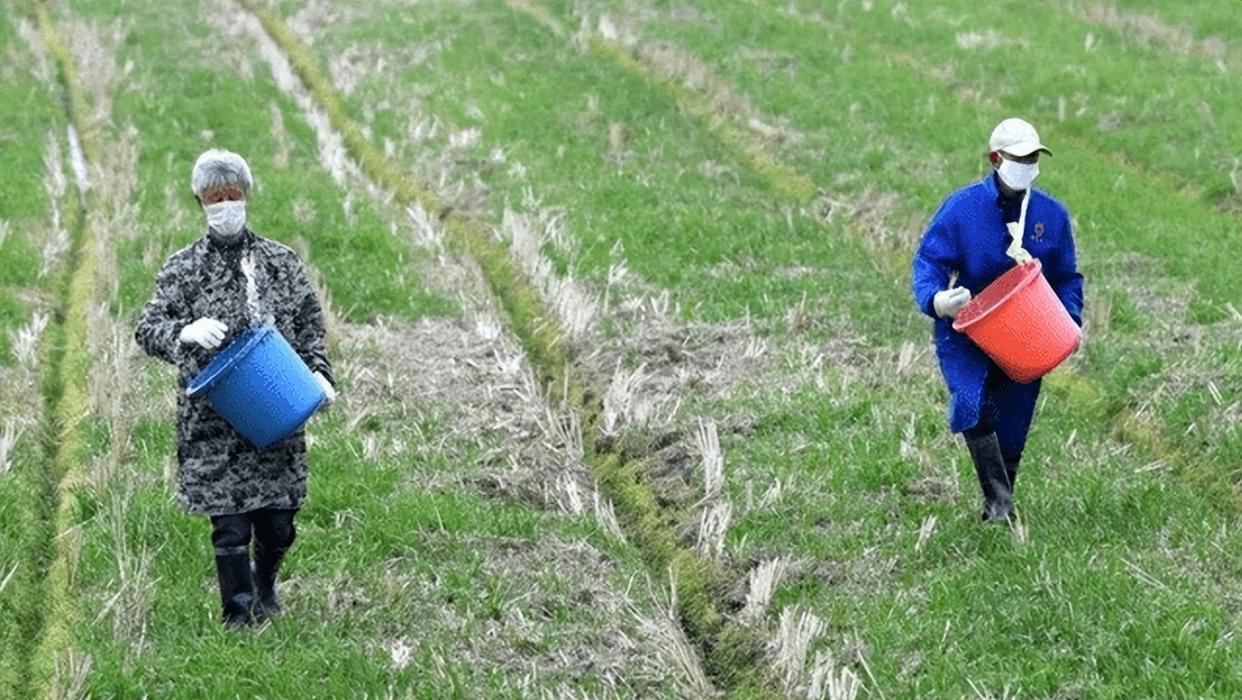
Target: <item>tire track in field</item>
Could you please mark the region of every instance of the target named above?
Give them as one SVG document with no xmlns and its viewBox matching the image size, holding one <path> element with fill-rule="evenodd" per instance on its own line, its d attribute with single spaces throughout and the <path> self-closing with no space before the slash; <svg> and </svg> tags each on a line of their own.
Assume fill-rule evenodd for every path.
<svg viewBox="0 0 1242 700">
<path fill-rule="evenodd" d="M 872 213 L 880 203 L 895 200 L 869 192 L 855 200 L 835 198 L 816 188 L 811 177 L 779 159 L 768 148 L 773 139 L 796 142 L 802 136 L 783 122 L 762 114 L 718 76 L 703 66 L 696 66 L 693 82 L 674 72 L 651 65 L 651 58 L 636 46 L 591 32 L 585 20 L 582 31 L 574 35 L 543 6 L 529 0 L 504 0 L 510 8 L 535 20 L 555 36 L 617 63 L 624 70 L 671 99 L 677 110 L 694 122 L 703 124 L 733 158 L 759 175 L 784 206 L 827 209 L 826 215 L 814 217 L 819 225 L 828 225 L 838 210 L 847 210 L 847 231 L 871 249 L 870 260 L 884 276 L 897 275 L 899 257 L 890 253 L 901 245 L 887 230 L 878 236 L 882 222 Z M 762 678 L 796 696 L 832 677 L 842 684 L 858 681 L 849 668 L 836 668 L 832 658 L 798 653 L 823 631 L 823 622 L 812 614 L 793 606 L 783 609 L 775 638 L 762 640 L 767 650 L 748 657 L 749 668 L 734 668 L 732 656 L 738 644 L 752 644 L 766 632 L 756 624 L 762 614 L 731 615 L 717 638 L 695 637 L 708 667 L 723 686 L 744 696 Z M 765 608 L 781 574 L 788 558 L 776 557 L 749 571 L 750 594 L 766 591 L 761 608 Z M 699 535 L 717 525 L 723 502 L 704 510 Z M 728 640 L 717 647 L 716 639 Z M 867 205 L 860 200 L 873 197 Z"/>
<path fill-rule="evenodd" d="M 1136 445 L 1149 463 L 1169 463 L 1196 486 L 1210 493 L 1215 502 L 1242 509 L 1242 495 L 1222 472 L 1200 467 L 1194 451 L 1175 443 L 1158 420 L 1148 417 L 1140 410 L 1126 408 L 1101 418 L 1119 442 Z M 702 105 L 711 104 L 714 98 L 701 93 L 691 99 L 685 97 L 691 90 L 662 76 L 660 70 L 644 61 L 642 52 L 593 33 L 585 42 L 590 49 L 667 92 L 680 109 L 693 101 L 699 102 L 699 108 L 684 112 L 687 116 L 701 120 Z M 1104 387 L 1071 364 L 1045 378 L 1049 387 L 1064 393 L 1071 406 L 1089 415 L 1095 413 L 1108 395 Z M 533 0 L 505 0 L 511 7 L 532 17 L 558 37 L 568 37 L 569 33 L 561 22 Z M 1123 161 L 1119 155 L 1099 152 L 1079 143 L 1082 148 L 1102 158 L 1111 159 L 1135 173 L 1173 191 L 1178 191 L 1176 187 Z M 762 149 L 762 144 L 739 127 L 733 126 L 729 138 L 746 139 L 751 144 L 740 151 Z M 816 20 L 766 5 L 762 0 L 746 0 L 749 4 L 770 11 L 788 15 L 792 19 L 811 22 Z M 921 64 L 912 55 L 897 50 L 893 58 L 916 72 Z M 714 133 L 720 134 L 720 115 L 713 110 L 705 125 Z M 877 259 L 877 267 L 891 275 L 905 274 L 905 266 L 898 270 L 891 264 L 886 268 Z M 850 231 L 866 240 L 865 232 L 856 220 L 847 224 Z M 773 186 L 773 194 L 789 198 L 791 190 Z M 783 170 L 810 180 L 808 176 L 787 165 L 781 165 Z M 896 256 L 886 255 L 873 249 L 872 258 L 880 256 L 890 260 Z M 852 35 L 850 30 L 838 27 L 823 20 L 823 24 Z M 793 199 L 793 203 L 807 205 L 811 203 L 805 197 Z M 725 84 L 723 78 L 715 77 L 714 84 Z M 943 81 L 943 76 L 936 77 L 930 73 L 926 77 Z M 1205 206 L 1197 200 L 1188 198 L 1189 203 Z"/>
<path fill-rule="evenodd" d="M 240 5 L 259 19 L 265 30 L 288 56 L 301 80 L 319 102 L 364 172 L 380 187 L 392 192 L 399 205 L 417 204 L 440 217 L 450 249 L 476 262 L 500 303 L 540 379 L 540 385 L 563 395 L 565 404 L 583 417 L 583 454 L 603 492 L 614 502 L 625 535 L 638 549 L 654 574 L 663 578 L 666 572 L 673 586 L 684 631 L 703 654 L 709 678 L 722 686 L 763 696 L 771 692 L 755 685 L 760 674 L 750 673 L 761 654 L 763 641 L 727 619 L 718 607 L 716 591 L 722 590 L 731 577 L 718 563 L 683 545 L 663 518 L 650 485 L 643 480 L 640 462 L 626 462 L 623 455 L 595 442 L 594 436 L 601 409 L 602 387 L 588 386 L 564 349 L 563 332 L 504 246 L 478 225 L 447 209 L 435 196 L 406 176 L 368 141 L 361 128 L 346 113 L 334 89 L 300 40 L 281 20 L 248 0 L 238 0 Z"/>
<path fill-rule="evenodd" d="M 59 342 L 49 349 L 45 390 L 46 453 L 47 484 L 45 519 L 50 549 L 43 586 L 40 628 L 31 632 L 33 646 L 29 652 L 25 692 L 15 697 L 47 697 L 56 690 L 57 669 L 65 660 L 59 654 L 67 645 L 71 624 L 71 584 L 81 544 L 72 525 L 77 504 L 71 493 L 84 476 L 85 450 L 78 423 L 89 413 L 88 381 L 92 360 L 88 348 L 87 315 L 96 290 L 96 234 L 88 217 L 94 204 L 88 169 L 99 158 L 97 146 L 84 128 L 89 105 L 78 86 L 74 58 L 52 20 L 47 3 L 40 1 L 33 8 L 43 41 L 52 59 L 67 113 L 70 156 L 77 187 L 78 207 L 66 207 L 67 228 L 72 232 L 70 249 L 66 259 L 58 311 L 52 332 Z"/>
<path fill-rule="evenodd" d="M 64 127 L 59 121 L 45 126 L 42 188 L 47 200 L 47 218 L 41 235 L 27 238 L 32 249 L 40 249 L 37 279 L 29 289 L 32 312 L 28 323 L 14 333 L 11 351 L 17 362 L 13 367 L 0 367 L 0 409 L 5 413 L 0 432 L 0 490 L 14 499 L 4 507 L 22 522 L 3 532 L 4 546 L 14 557 L 0 563 L 0 606 L 6 617 L 0 621 L 0 697 L 18 697 L 25 688 L 30 654 L 42 622 L 40 601 L 51 543 L 49 521 L 53 494 L 45 465 L 51 449 L 49 436 L 51 425 L 45 411 L 53 404 L 44 388 L 51 388 L 53 360 L 59 350 L 56 335 L 60 327 L 48 324 L 63 299 L 64 257 L 70 246 L 70 230 L 77 214 L 76 202 L 69 198 L 62 147 L 57 134 Z M 41 34 L 32 17 L 17 16 L 15 24 L 25 47 L 24 63 L 50 100 L 60 100 Z M 63 209 L 72 209 L 67 217 L 61 215 Z"/>
</svg>

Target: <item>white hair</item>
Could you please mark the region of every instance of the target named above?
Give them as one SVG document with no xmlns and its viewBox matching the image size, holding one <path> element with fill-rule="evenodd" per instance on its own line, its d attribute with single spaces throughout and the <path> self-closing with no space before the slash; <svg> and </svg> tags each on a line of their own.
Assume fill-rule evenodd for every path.
<svg viewBox="0 0 1242 700">
<path fill-rule="evenodd" d="M 247 197 L 253 184 L 251 173 L 248 164 L 240 155 L 223 149 L 211 149 L 201 154 L 196 161 L 192 171 L 191 181 L 192 189 L 196 197 L 201 197 L 206 190 L 229 185 L 239 185 Z"/>
</svg>

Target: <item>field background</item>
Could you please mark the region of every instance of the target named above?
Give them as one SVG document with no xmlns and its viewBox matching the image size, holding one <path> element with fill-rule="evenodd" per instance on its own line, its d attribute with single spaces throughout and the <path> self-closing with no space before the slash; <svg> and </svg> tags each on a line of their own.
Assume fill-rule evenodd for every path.
<svg viewBox="0 0 1242 700">
<path fill-rule="evenodd" d="M 1242 296 L 1235 252 L 1242 227 L 1242 41 L 1235 0 L 1029 0 L 902 2 L 891 0 L 418 0 L 153 3 L 136 0 L 0 0 L 0 464 L 0 697 L 111 698 L 674 698 L 1225 698 L 1242 696 L 1242 432 Z M 250 226 L 299 251 L 323 297 L 342 399 L 310 424 L 311 493 L 281 585 L 287 614 L 253 631 L 221 629 L 207 521 L 184 516 L 174 503 L 173 372 L 133 347 L 133 324 L 164 258 L 203 233 L 187 180 L 195 156 L 212 145 L 242 152 L 255 173 Z M 1085 348 L 1046 380 L 1018 491 L 1014 527 L 981 527 L 976 479 L 961 441 L 947 431 L 929 324 L 909 300 L 909 260 L 927 218 L 947 193 L 984 175 L 986 135 L 1003 117 L 1030 119 L 1053 150 L 1038 181 L 1073 212 L 1087 296 Z"/>
</svg>

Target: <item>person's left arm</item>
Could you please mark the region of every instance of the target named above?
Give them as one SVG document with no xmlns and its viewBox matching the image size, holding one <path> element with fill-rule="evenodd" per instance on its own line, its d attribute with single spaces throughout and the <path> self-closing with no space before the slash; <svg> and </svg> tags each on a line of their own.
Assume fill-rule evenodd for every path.
<svg viewBox="0 0 1242 700">
<path fill-rule="evenodd" d="M 1057 250 L 1045 266 L 1044 273 L 1049 283 L 1072 318 L 1078 325 L 1082 326 L 1082 313 L 1084 302 L 1084 280 L 1077 267 L 1077 258 L 1072 221 L 1066 211 L 1061 229 Z"/>
<path fill-rule="evenodd" d="M 335 387 L 335 382 L 332 376 L 332 367 L 326 349 L 323 313 L 317 294 L 307 278 L 303 264 L 295 256 L 291 256 L 290 287 L 290 299 L 292 315 L 290 325 L 292 332 L 288 339 L 290 343 L 312 372 L 320 374 Z"/>
</svg>

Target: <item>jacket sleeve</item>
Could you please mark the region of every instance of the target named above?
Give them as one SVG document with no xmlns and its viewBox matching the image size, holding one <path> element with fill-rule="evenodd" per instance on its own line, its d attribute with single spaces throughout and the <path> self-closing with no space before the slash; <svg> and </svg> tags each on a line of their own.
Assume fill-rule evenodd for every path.
<svg viewBox="0 0 1242 700">
<path fill-rule="evenodd" d="M 312 372 L 319 372 L 335 386 L 331 364 L 326 350 L 324 321 L 320 302 L 314 289 L 308 280 L 302 262 L 295 258 L 293 262 L 293 270 L 289 280 L 292 286 L 290 298 L 294 304 L 292 326 L 292 337 L 288 340 Z"/>
<path fill-rule="evenodd" d="M 1058 245 L 1057 253 L 1054 258 L 1055 264 L 1045 271 L 1045 276 L 1053 289 L 1072 318 L 1078 325 L 1082 326 L 1082 313 L 1084 301 L 1084 279 L 1077 269 L 1076 250 L 1072 226 L 1067 213 Z"/>
<path fill-rule="evenodd" d="M 180 347 L 179 335 L 182 328 L 193 320 L 189 316 L 191 311 L 185 302 L 177 267 L 173 258 L 168 258 L 157 277 L 153 295 L 143 308 L 135 332 L 135 341 L 146 353 L 176 365 L 179 359 Z"/>
<path fill-rule="evenodd" d="M 912 291 L 918 308 L 926 315 L 936 318 L 933 302 L 935 294 L 948 287 L 950 274 L 961 267 L 961 257 L 957 242 L 957 237 L 950 210 L 952 198 L 944 202 L 934 216 L 923 236 L 912 262 Z"/>
</svg>

